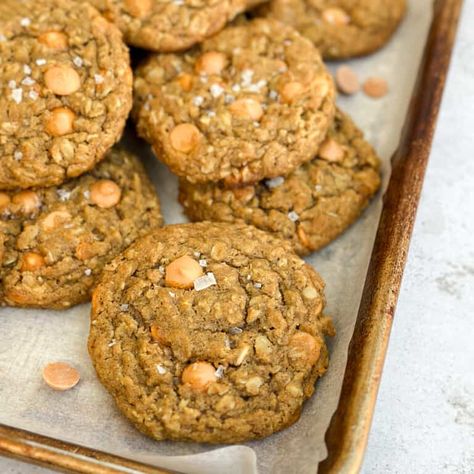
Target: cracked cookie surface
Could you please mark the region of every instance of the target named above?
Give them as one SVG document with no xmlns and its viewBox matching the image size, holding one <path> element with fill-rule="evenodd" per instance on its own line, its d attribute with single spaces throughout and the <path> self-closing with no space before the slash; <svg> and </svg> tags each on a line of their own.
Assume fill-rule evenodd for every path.
<svg viewBox="0 0 474 474">
<path fill-rule="evenodd" d="M 132 79 L 128 53 L 118 29 L 103 18 L 94 8 L 87 4 L 62 0 L 31 0 L 20 2 L 13 0 L 3 0 L 0 7 L 0 189 L 9 189 L 56 185 L 90 170 L 120 137 L 132 103 Z"/>
<path fill-rule="evenodd" d="M 108 19 L 117 25 L 123 33 L 125 41 L 131 45 L 158 52 L 170 52 L 184 50 L 218 32 L 237 15 L 267 0 L 91 0 L 92 4 L 98 7 Z"/>
<path fill-rule="evenodd" d="M 114 398 L 119 408 L 142 432 L 159 440 L 165 439 L 220 443 L 232 443 L 267 436 L 290 425 L 298 419 L 303 402 L 313 394 L 315 381 L 326 371 L 328 356 L 324 336 L 334 334 L 331 320 L 323 315 L 324 285 L 318 274 L 291 251 L 291 246 L 251 226 L 208 223 L 172 225 L 155 231 L 136 242 L 108 265 L 93 295 L 89 351 L 100 380 Z"/>
<path fill-rule="evenodd" d="M 313 157 L 326 134 L 334 115 L 335 88 L 332 80 L 314 46 L 291 28 L 269 20 L 255 20 L 243 25 L 229 27 L 192 50 L 181 55 L 167 54 L 153 56 L 138 69 L 135 81 L 135 103 L 134 112 L 139 134 L 152 144 L 158 158 L 166 163 L 174 173 L 192 182 L 223 181 L 228 185 L 255 182 L 263 178 L 288 174 L 299 165 Z"/>
<path fill-rule="evenodd" d="M 357 219 L 380 186 L 379 163 L 376 153 L 350 118 L 341 111 L 337 111 L 335 122 L 315 158 L 302 166 L 285 178 L 281 177 L 260 182 L 256 185 L 232 189 L 214 183 L 192 184 L 184 180 L 180 180 L 180 201 L 184 206 L 186 214 L 193 220 L 208 220 L 228 222 L 245 222 L 272 233 L 283 239 L 291 241 L 298 253 L 303 255 L 318 249 L 332 241 Z"/>
<path fill-rule="evenodd" d="M 325 59 L 340 59 L 368 54 L 382 47 L 391 37 L 405 14 L 406 6 L 406 0 L 274 0 L 260 8 L 259 14 L 266 17 L 273 18 L 294 27 L 304 36 L 310 39 L 320 50 Z"/>
<path fill-rule="evenodd" d="M 0 192 L 0 303 L 14 306 L 62 309 L 88 300 L 92 289 L 105 264 L 136 239 L 162 223 L 158 198 L 138 158 L 119 148 L 114 148 L 94 170 L 59 187 L 41 188 L 33 190 L 10 192 Z"/>
</svg>

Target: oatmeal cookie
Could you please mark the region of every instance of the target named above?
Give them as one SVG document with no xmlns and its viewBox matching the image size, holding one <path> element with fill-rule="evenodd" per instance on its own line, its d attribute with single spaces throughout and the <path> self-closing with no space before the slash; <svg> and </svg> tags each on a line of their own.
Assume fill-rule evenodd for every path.
<svg viewBox="0 0 474 474">
<path fill-rule="evenodd" d="M 92 7 L 85 3 L 62 0 L 1 0 L 0 9 L 0 189 L 10 189 L 57 185 L 90 169 L 103 158 L 108 149 L 119 139 L 132 104 L 132 79 L 128 53 L 118 29 L 107 21 Z"/>
<path fill-rule="evenodd" d="M 228 185 L 238 185 L 289 173 L 299 165 L 313 157 L 325 136 L 334 116 L 335 87 L 315 47 L 291 28 L 270 20 L 255 20 L 243 25 L 229 27 L 183 55 L 165 54 L 153 56 L 138 69 L 135 84 L 135 101 L 134 113 L 140 135 L 152 144 L 158 158 L 166 163 L 174 173 L 193 182 L 217 181 L 222 180 Z"/>
<path fill-rule="evenodd" d="M 136 239 L 162 223 L 158 198 L 138 158 L 123 150 L 114 147 L 100 164 L 89 173 L 65 183 L 60 187 L 41 188 L 14 192 L 0 192 L 0 303 L 14 306 L 61 309 L 89 300 L 91 290 L 102 270 L 104 265 Z"/>
<path fill-rule="evenodd" d="M 364 138 L 362 133 L 348 116 L 338 110 L 334 124 L 316 157 L 296 170 L 291 175 L 263 181 L 255 185 L 232 189 L 227 189 L 220 184 L 208 183 L 196 185 L 181 179 L 180 186 L 180 200 L 184 207 L 187 215 L 193 220 L 210 220 L 228 222 L 245 222 L 272 233 L 281 238 L 291 241 L 298 254 L 303 255 L 318 249 L 332 241 L 357 219 L 379 187 L 380 183 L 379 170 L 379 160 L 374 150 Z"/>
<path fill-rule="evenodd" d="M 406 0 L 273 0 L 259 9 L 259 14 L 263 16 L 276 19 L 294 27 L 304 36 L 310 39 L 320 50 L 325 59 L 340 59 L 369 54 L 383 46 L 390 38 L 405 14 L 406 8 Z"/>
<path fill-rule="evenodd" d="M 98 7 L 108 19 L 117 25 L 123 33 L 125 41 L 131 45 L 158 52 L 171 52 L 184 50 L 220 31 L 229 22 L 240 13 L 241 13 L 267 0 L 103 0 L 90 0 L 92 4 Z"/>
<path fill-rule="evenodd" d="M 170 225 L 139 240 L 108 265 L 93 295 L 89 351 L 100 380 L 115 399 L 120 410 L 144 433 L 158 440 L 168 439 L 216 443 L 233 443 L 267 436 L 292 424 L 298 419 L 303 402 L 313 394 L 315 381 L 326 371 L 328 356 L 324 336 L 333 334 L 331 320 L 323 315 L 324 285 L 318 274 L 291 251 L 290 245 L 250 226 L 213 223 Z"/>
</svg>

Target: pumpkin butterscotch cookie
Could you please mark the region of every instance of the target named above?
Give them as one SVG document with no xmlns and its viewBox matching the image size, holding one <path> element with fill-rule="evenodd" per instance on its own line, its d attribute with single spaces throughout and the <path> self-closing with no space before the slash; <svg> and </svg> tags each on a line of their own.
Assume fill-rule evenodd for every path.
<svg viewBox="0 0 474 474">
<path fill-rule="evenodd" d="M 131 45 L 158 52 L 172 52 L 186 49 L 218 32 L 237 15 L 267 0 L 89 0 L 92 4 L 98 7 L 108 19 L 116 24 L 123 32 L 125 41 Z"/>
<path fill-rule="evenodd" d="M 114 148 L 100 164 L 91 172 L 67 182 L 60 187 L 54 187 L 12 192 L 0 192 L 0 303 L 13 306 L 36 307 L 61 309 L 86 301 L 104 265 L 136 239 L 162 223 L 158 198 L 138 158 L 125 151 Z"/>
<path fill-rule="evenodd" d="M 314 46 L 291 28 L 270 20 L 255 20 L 243 25 L 229 27 L 190 51 L 180 55 L 170 54 L 155 55 L 138 69 L 135 84 L 135 103 L 134 112 L 140 135 L 151 143 L 158 158 L 166 163 L 174 173 L 192 182 L 199 182 L 224 180 L 227 185 L 255 182 L 263 178 L 288 174 L 299 165 L 313 157 L 326 134 L 334 115 L 335 87 Z"/>
<path fill-rule="evenodd" d="M 1 0 L 0 9 L 0 189 L 8 189 L 55 185 L 85 172 L 94 166 L 120 137 L 132 103 L 132 79 L 127 50 L 116 27 L 108 22 L 92 7 L 86 3 L 61 0 Z"/>
<path fill-rule="evenodd" d="M 260 8 L 259 15 L 275 19 L 294 27 L 304 36 L 310 39 L 320 50 L 324 58 L 331 59 L 337 59 L 346 58 L 368 54 L 383 46 L 391 37 L 405 14 L 406 6 L 406 0 L 273 0 Z"/>
<path fill-rule="evenodd" d="M 208 222 L 164 227 L 139 240 L 108 265 L 93 295 L 89 351 L 100 380 L 115 399 L 119 408 L 142 432 L 159 440 L 165 439 L 220 443 L 232 443 L 267 436 L 292 424 L 298 419 L 304 401 L 313 394 L 315 381 L 326 371 L 328 356 L 324 336 L 334 334 L 330 319 L 323 315 L 324 285 L 318 274 L 291 251 L 290 245 L 250 226 L 213 223 Z"/>
<path fill-rule="evenodd" d="M 217 183 L 192 184 L 184 180 L 180 181 L 180 200 L 184 207 L 187 215 L 193 220 L 211 220 L 227 222 L 245 222 L 272 233 L 281 238 L 291 241 L 298 253 L 303 255 L 320 248 L 334 239 L 356 220 L 380 186 L 379 167 L 379 160 L 374 150 L 364 138 L 362 133 L 348 116 L 338 110 L 333 126 L 315 158 L 311 161 L 303 165 L 287 177 L 279 177 L 241 188 L 228 189 Z"/>
</svg>

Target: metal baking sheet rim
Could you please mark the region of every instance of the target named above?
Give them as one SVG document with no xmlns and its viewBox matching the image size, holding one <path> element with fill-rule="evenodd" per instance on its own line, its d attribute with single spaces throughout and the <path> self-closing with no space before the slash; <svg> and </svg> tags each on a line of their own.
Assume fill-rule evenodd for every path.
<svg viewBox="0 0 474 474">
<path fill-rule="evenodd" d="M 417 81 L 397 152 L 392 159 L 392 173 L 387 191 L 384 197 L 384 204 L 365 284 L 354 334 L 349 349 L 349 353 L 340 400 L 326 435 L 328 456 L 315 471 L 324 474 L 356 474 L 360 469 L 366 447 L 392 324 L 427 164 L 454 43 L 463 0 L 436 0 L 434 4 L 434 14 Z M 105 453 L 0 424 L 0 455 L 14 458 L 64 472 L 104 474 L 140 472 L 158 474 L 168 474 L 174 472 Z"/>
</svg>

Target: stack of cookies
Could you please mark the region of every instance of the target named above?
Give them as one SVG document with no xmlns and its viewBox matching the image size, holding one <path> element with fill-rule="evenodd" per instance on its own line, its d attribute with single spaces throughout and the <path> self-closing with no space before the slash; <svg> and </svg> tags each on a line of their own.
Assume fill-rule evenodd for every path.
<svg viewBox="0 0 474 474">
<path fill-rule="evenodd" d="M 4 0 L 0 6 L 0 260 L 0 303 L 15 306 L 62 309 L 88 300 L 92 289 L 105 264 L 139 237 L 162 223 L 158 198 L 138 158 L 121 149 L 112 147 L 120 138 L 132 104 L 132 78 L 128 52 L 116 27 L 108 22 L 91 6 L 63 0 L 39 0 L 23 2 Z"/>
<path fill-rule="evenodd" d="M 143 432 L 157 439 L 233 443 L 267 436 L 294 423 L 329 362 L 325 337 L 335 334 L 331 321 L 324 313 L 324 284 L 318 274 L 299 257 L 327 245 L 357 219 L 380 185 L 379 159 L 351 119 L 336 107 L 335 84 L 321 59 L 346 57 L 368 53 L 387 41 L 404 13 L 404 1 L 304 0 L 91 0 L 86 3 L 75 0 L 5 0 L 0 6 L 0 190 L 0 304 L 61 309 L 87 300 L 93 291 L 89 351 L 99 378 L 113 396 L 120 410 Z M 180 178 L 179 199 L 191 220 L 204 222 L 163 227 L 158 199 L 138 159 L 115 144 L 120 138 L 132 104 L 132 78 L 128 54 L 119 31 L 128 45 L 152 51 L 134 72 L 133 116 L 138 134 L 151 144 L 157 157 Z M 235 17 L 253 7 L 252 15 Z"/>
</svg>

